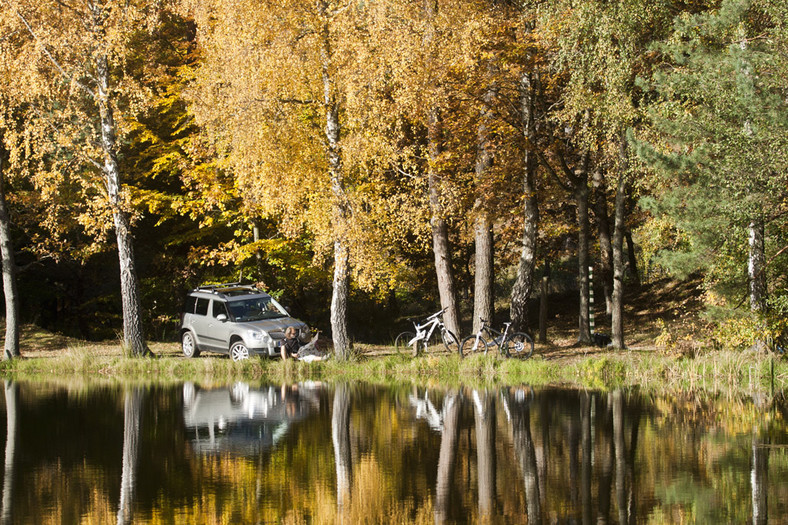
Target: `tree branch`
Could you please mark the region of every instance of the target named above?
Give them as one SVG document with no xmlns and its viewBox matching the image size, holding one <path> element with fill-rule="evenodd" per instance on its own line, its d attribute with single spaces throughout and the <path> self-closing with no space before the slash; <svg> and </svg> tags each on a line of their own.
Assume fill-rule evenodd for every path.
<svg viewBox="0 0 788 525">
<path fill-rule="evenodd" d="M 86 92 L 89 96 L 94 97 L 94 94 L 90 88 L 82 83 L 73 79 L 73 77 L 69 76 L 52 54 L 51 54 L 46 45 L 37 35 L 27 20 L 18 10 L 9 4 L 7 0 L 6 0 L 6 4 L 8 4 L 25 26 L 32 37 L 37 41 L 45 55 L 63 77 L 70 82 L 74 82 L 81 89 Z"/>
</svg>

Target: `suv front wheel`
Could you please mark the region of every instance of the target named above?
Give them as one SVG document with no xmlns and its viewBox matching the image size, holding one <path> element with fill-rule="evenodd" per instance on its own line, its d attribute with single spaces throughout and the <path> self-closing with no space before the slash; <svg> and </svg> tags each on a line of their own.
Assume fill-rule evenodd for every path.
<svg viewBox="0 0 788 525">
<path fill-rule="evenodd" d="M 231 345 L 230 350 L 230 355 L 233 361 L 240 361 L 249 358 L 249 352 L 247 346 L 241 341 L 236 341 Z"/>
<path fill-rule="evenodd" d="M 200 351 L 197 347 L 193 336 L 191 332 L 187 331 L 182 334 L 182 350 L 184 355 L 188 358 L 195 358 L 200 355 Z"/>
</svg>

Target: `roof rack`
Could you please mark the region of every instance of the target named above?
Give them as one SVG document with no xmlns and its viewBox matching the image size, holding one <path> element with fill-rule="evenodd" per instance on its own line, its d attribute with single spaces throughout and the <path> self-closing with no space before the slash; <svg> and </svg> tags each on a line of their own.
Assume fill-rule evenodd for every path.
<svg viewBox="0 0 788 525">
<path fill-rule="evenodd" d="M 238 289 L 262 292 L 255 287 L 251 285 L 245 285 L 239 282 L 234 282 L 232 283 L 226 283 L 214 285 L 202 285 L 195 288 L 195 291 L 202 291 L 209 292 L 217 294 L 228 291 L 233 290 L 240 290 Z"/>
</svg>

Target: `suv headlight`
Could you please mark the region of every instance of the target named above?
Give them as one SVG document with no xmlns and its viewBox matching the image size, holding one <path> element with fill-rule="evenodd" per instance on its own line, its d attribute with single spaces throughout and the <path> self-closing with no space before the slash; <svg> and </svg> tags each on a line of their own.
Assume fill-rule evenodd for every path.
<svg viewBox="0 0 788 525">
<path fill-rule="evenodd" d="M 249 330 L 247 333 L 247 337 L 252 341 L 256 343 L 260 343 L 262 345 L 267 345 L 272 340 L 267 332 L 254 330 Z"/>
</svg>

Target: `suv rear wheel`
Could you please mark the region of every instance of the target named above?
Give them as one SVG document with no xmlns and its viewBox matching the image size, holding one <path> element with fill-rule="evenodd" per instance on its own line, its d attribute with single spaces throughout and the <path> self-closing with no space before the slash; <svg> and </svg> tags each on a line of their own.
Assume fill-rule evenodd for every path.
<svg viewBox="0 0 788 525">
<path fill-rule="evenodd" d="M 197 347 L 193 336 L 191 332 L 187 331 L 182 334 L 182 350 L 184 355 L 188 358 L 195 358 L 200 355 L 200 351 Z"/>
<path fill-rule="evenodd" d="M 249 352 L 247 346 L 241 341 L 237 341 L 231 344 L 230 351 L 230 355 L 233 361 L 240 361 L 249 358 Z"/>
</svg>

